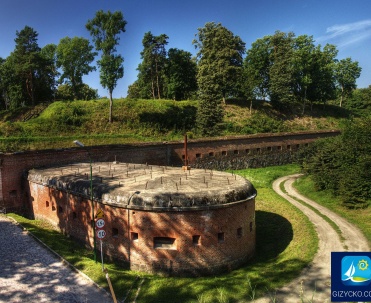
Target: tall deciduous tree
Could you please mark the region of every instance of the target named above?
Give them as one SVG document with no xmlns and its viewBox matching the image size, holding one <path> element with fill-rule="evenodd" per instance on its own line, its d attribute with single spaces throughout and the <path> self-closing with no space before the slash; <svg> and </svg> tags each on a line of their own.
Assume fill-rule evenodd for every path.
<svg viewBox="0 0 371 303">
<path fill-rule="evenodd" d="M 166 68 L 167 90 L 167 97 L 177 100 L 184 100 L 190 98 L 192 94 L 196 92 L 197 86 L 197 81 L 196 77 L 197 71 L 197 67 L 196 63 L 192 58 L 191 53 L 186 51 L 175 48 L 171 48 L 168 52 L 167 64 Z"/>
<path fill-rule="evenodd" d="M 225 103 L 226 96 L 236 91 L 237 89 L 238 78 L 242 76 L 243 70 L 242 71 L 243 56 L 245 49 L 245 44 L 241 39 L 219 23 L 209 22 L 202 28 L 198 28 L 197 40 L 192 41 L 198 50 L 198 68 L 197 79 L 199 90 L 199 96 L 200 102 L 197 114 L 197 123 L 200 130 L 203 135 L 211 135 L 217 133 L 219 126 L 222 122 L 223 118 L 223 107 L 221 102 Z"/>
<path fill-rule="evenodd" d="M 335 66 L 335 77 L 337 85 L 340 90 L 340 107 L 342 107 L 343 101 L 345 96 L 349 95 L 356 87 L 356 79 L 360 77 L 361 71 L 362 70 L 359 66 L 357 61 L 353 62 L 350 57 L 339 61 Z"/>
<path fill-rule="evenodd" d="M 269 81 L 270 83 L 269 73 L 271 65 L 272 65 L 270 56 L 271 54 L 270 36 L 266 36 L 261 39 L 256 40 L 251 46 L 251 48 L 247 51 L 247 55 L 244 60 L 244 69 L 246 73 L 246 80 L 251 88 L 254 97 L 256 98 L 265 100 L 269 95 Z"/>
<path fill-rule="evenodd" d="M 295 100 L 294 97 L 294 56 L 293 47 L 294 35 L 292 32 L 288 33 L 277 31 L 271 38 L 272 51 L 271 55 L 273 64 L 270 69 L 270 98 L 273 105 L 281 107 L 289 108 Z"/>
<path fill-rule="evenodd" d="M 104 88 L 108 89 L 110 101 L 109 118 L 109 122 L 112 122 L 112 109 L 113 105 L 112 92 L 117 85 L 117 81 L 123 77 L 124 73 L 123 61 L 124 61 L 123 57 L 115 52 L 117 52 L 116 48 L 119 42 L 120 36 L 121 33 L 125 32 L 125 27 L 127 23 L 124 19 L 122 12 L 118 11 L 111 13 L 110 11 L 104 12 L 101 10 L 96 13 L 95 17 L 87 22 L 86 27 L 89 31 L 95 44 L 96 49 L 102 53 L 101 58 L 97 63 L 100 68 L 100 82 Z"/>
<path fill-rule="evenodd" d="M 97 53 L 93 51 L 93 47 L 86 38 L 79 37 L 66 37 L 61 39 L 56 49 L 57 67 L 62 69 L 62 73 L 59 80 L 59 83 L 68 83 L 72 88 L 74 100 L 80 98 L 79 91 L 83 85 L 83 76 L 88 74 L 92 71 L 96 70 L 95 66 L 90 65 L 93 61 Z"/>
<path fill-rule="evenodd" d="M 197 39 L 192 42 L 199 51 L 197 55 L 199 59 L 198 64 L 198 72 L 197 79 L 201 96 L 204 94 L 203 87 L 212 85 L 208 90 L 212 89 L 214 96 L 204 96 L 207 98 L 222 98 L 224 104 L 227 95 L 235 91 L 238 78 L 242 75 L 242 70 L 243 56 L 245 52 L 245 44 L 240 37 L 235 35 L 229 30 L 219 23 L 207 22 L 204 27 L 198 29 Z"/>
<path fill-rule="evenodd" d="M 165 33 L 158 36 L 154 36 L 151 32 L 147 32 L 144 36 L 142 42 L 143 46 L 143 50 L 141 53 L 142 62 L 139 64 L 138 69 L 139 73 L 138 78 L 138 83 L 141 87 L 143 97 L 147 94 L 145 91 L 149 91 L 153 99 L 161 99 L 164 91 L 165 81 L 165 75 L 166 55 L 167 55 L 165 47 L 168 43 L 168 37 Z"/>
</svg>

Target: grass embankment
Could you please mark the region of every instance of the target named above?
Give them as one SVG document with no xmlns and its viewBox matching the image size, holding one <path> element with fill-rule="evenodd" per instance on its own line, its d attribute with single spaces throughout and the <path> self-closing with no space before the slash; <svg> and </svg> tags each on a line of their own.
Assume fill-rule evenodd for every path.
<svg viewBox="0 0 371 303">
<path fill-rule="evenodd" d="M 51 103 L 39 116 L 25 122 L 21 122 L 23 118 L 32 108 L 0 112 L 0 151 L 13 151 L 73 147 L 73 139 L 78 139 L 89 145 L 120 144 L 138 142 L 156 142 L 182 140 L 184 132 L 188 132 L 191 138 L 198 138 L 196 126 L 197 101 L 142 100 L 116 99 L 113 104 L 113 123 L 108 123 L 108 99 L 87 101 L 60 101 Z M 309 115 L 298 117 L 292 114 L 285 114 L 276 110 L 267 102 L 260 101 L 254 102 L 252 114 L 247 102 L 230 102 L 225 105 L 225 113 L 220 136 L 275 132 L 283 132 L 338 128 L 340 120 L 349 114 L 329 105 L 325 111 L 320 105 Z"/>
<path fill-rule="evenodd" d="M 272 167 L 261 169 L 249 169 L 236 172 L 251 180 L 258 192 L 256 203 L 256 223 L 257 241 L 256 254 L 253 260 L 241 268 L 227 274 L 213 277 L 191 278 L 167 278 L 137 273 L 121 268 L 114 264 L 106 264 L 118 299 L 121 300 L 127 296 L 126 302 L 133 302 L 140 284 L 140 291 L 135 302 L 142 303 L 159 302 L 163 303 L 226 302 L 251 302 L 253 298 L 278 288 L 290 281 L 311 261 L 317 249 L 318 240 L 313 227 L 304 215 L 274 192 L 271 188 L 272 181 L 281 176 L 299 172 L 299 167 L 294 165 Z M 12 215 L 20 223 L 53 249 L 99 284 L 107 289 L 107 284 L 99 263 L 95 264 L 92 258 L 92 252 L 86 250 L 64 236 L 52 230 L 40 221 L 27 220 L 21 217 Z"/>
<path fill-rule="evenodd" d="M 371 247 L 371 209 L 370 207 L 363 209 L 349 209 L 341 205 L 341 201 L 332 195 L 330 191 L 317 191 L 314 183 L 310 176 L 304 176 L 296 181 L 294 185 L 302 194 L 331 210 L 338 214 L 353 224 L 361 230 L 367 239 L 370 247 Z M 351 247 L 348 247 L 349 251 L 353 251 Z"/>
</svg>

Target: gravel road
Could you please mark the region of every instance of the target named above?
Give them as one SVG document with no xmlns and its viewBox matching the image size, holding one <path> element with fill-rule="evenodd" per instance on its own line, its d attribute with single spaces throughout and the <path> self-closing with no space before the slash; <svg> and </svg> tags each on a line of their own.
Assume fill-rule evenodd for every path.
<svg viewBox="0 0 371 303">
<path fill-rule="evenodd" d="M 9 303 L 24 302 L 31 303 L 35 302 L 62 303 L 99 303 L 112 302 L 112 299 L 103 291 L 95 286 L 92 282 L 81 275 L 73 271 L 59 260 L 53 254 L 34 239 L 11 220 L 5 216 L 0 214 L 0 302 Z"/>
<path fill-rule="evenodd" d="M 362 233 L 354 226 L 341 217 L 326 208 L 307 198 L 301 195 L 294 189 L 292 185 L 295 180 L 302 175 L 299 174 L 278 178 L 273 184 L 273 189 L 281 196 L 287 200 L 303 212 L 315 226 L 319 239 L 319 246 L 318 251 L 309 267 L 303 270 L 299 277 L 286 286 L 276 291 L 274 303 L 318 302 L 319 303 L 330 302 L 330 286 L 331 270 L 330 266 L 331 256 L 331 252 L 342 251 L 369 251 L 369 247 L 366 239 Z M 322 214 L 326 216 L 338 226 L 341 231 L 342 236 L 345 240 L 341 241 L 339 235 L 328 222 L 310 208 L 297 201 L 293 197 L 297 198 L 315 208 Z M 257 303 L 264 303 L 273 302 L 269 297 L 253 301 Z M 279 188 L 283 182 L 286 194 Z M 301 291 L 303 291 L 303 296 L 301 301 Z"/>
</svg>

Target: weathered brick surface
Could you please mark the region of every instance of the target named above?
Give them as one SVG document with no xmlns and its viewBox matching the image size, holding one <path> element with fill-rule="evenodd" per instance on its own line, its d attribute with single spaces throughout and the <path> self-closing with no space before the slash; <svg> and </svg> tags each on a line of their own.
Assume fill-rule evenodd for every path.
<svg viewBox="0 0 371 303">
<path fill-rule="evenodd" d="M 123 207 L 116 207 L 95 202 L 95 210 L 102 209 L 104 213 L 106 236 L 103 242 L 104 253 L 114 258 L 129 262 L 132 269 L 155 273 L 162 273 L 168 275 L 197 275 L 212 274 L 235 268 L 247 261 L 253 255 L 255 248 L 255 203 L 253 199 L 233 203 L 182 211 L 156 211 L 137 209 L 133 206 Z M 49 221 L 62 231 L 83 242 L 92 245 L 93 230 L 90 223 L 92 218 L 90 201 L 80 197 L 39 184 L 30 182 L 30 194 L 32 198 L 32 209 L 35 217 Z M 176 239 L 171 249 L 155 248 L 154 240 L 157 236 Z M 199 242 L 194 244 L 194 236 L 199 236 Z M 223 239 L 218 238 L 219 233 L 224 233 Z"/>
<path fill-rule="evenodd" d="M 189 140 L 188 145 L 188 156 L 190 165 L 194 167 L 217 169 L 221 170 L 226 168 L 235 169 L 287 163 L 292 160 L 292 154 L 295 150 L 320 138 L 339 135 L 339 131 L 320 131 L 316 132 L 304 132 L 289 134 L 273 134 L 255 135 L 227 138 L 222 138 L 207 140 Z M 0 153 L 0 205 L 4 203 L 8 210 L 27 213 L 28 209 L 28 194 L 27 185 L 24 181 L 28 170 L 38 167 L 88 161 L 87 151 L 80 148 L 70 148 L 68 149 L 33 151 L 4 154 Z M 165 143 L 100 146 L 88 148 L 93 161 L 115 161 L 137 163 L 146 163 L 157 165 L 182 166 L 184 154 L 183 142 L 177 143 Z"/>
</svg>

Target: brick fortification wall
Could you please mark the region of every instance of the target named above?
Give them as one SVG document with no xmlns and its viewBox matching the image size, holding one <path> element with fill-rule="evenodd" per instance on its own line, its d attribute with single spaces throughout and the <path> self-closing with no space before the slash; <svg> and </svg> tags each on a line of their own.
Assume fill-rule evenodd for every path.
<svg viewBox="0 0 371 303">
<path fill-rule="evenodd" d="M 283 134 L 268 134 L 206 140 L 195 140 L 188 142 L 188 157 L 189 163 L 192 167 L 209 168 L 220 170 L 227 169 L 234 169 L 290 163 L 296 150 L 320 138 L 339 135 L 339 131 L 320 131 L 318 132 L 307 132 Z M 27 202 L 29 198 L 25 178 L 29 169 L 38 167 L 88 161 L 87 152 L 82 148 L 70 148 L 68 149 L 31 151 L 6 154 L 0 154 L 0 206 L 5 205 L 9 211 L 27 212 Z M 100 146 L 88 148 L 93 161 L 115 161 L 138 163 L 148 163 L 156 165 L 182 166 L 184 159 L 184 146 L 182 142 L 168 143 Z"/>
<path fill-rule="evenodd" d="M 106 224 L 104 228 L 107 234 L 103 241 L 103 252 L 110 257 L 128 262 L 131 269 L 147 272 L 175 276 L 195 276 L 215 274 L 231 270 L 240 266 L 248 260 L 255 252 L 255 193 L 244 196 L 244 200 L 222 204 L 209 204 L 181 207 L 162 207 L 144 206 L 132 203 L 122 204 L 114 202 L 95 201 L 95 210 L 99 209 L 103 211 Z M 47 185 L 46 178 L 38 178 L 44 182 L 36 182 L 34 178 L 29 178 L 30 202 L 35 218 L 47 220 L 63 232 L 79 240 L 92 246 L 93 230 L 90 224 L 92 217 L 91 201 L 82 195 Z M 137 192 L 139 197 L 145 193 L 141 188 L 142 193 Z M 135 185 L 140 189 L 143 185 Z M 215 199 L 212 194 L 209 199 Z M 33 174 L 38 176 L 38 172 Z"/>
</svg>

